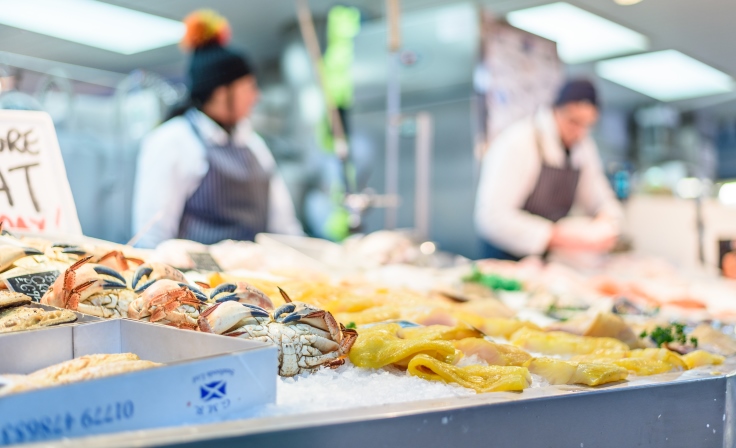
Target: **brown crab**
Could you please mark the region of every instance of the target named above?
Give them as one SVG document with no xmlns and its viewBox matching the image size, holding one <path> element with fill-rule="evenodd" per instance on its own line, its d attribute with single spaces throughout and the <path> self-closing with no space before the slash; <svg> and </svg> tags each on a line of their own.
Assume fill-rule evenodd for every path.
<svg viewBox="0 0 736 448">
<path fill-rule="evenodd" d="M 333 368 L 343 364 L 358 335 L 355 330 L 347 329 L 336 321 L 330 313 L 305 303 L 292 301 L 284 291 L 280 290 L 287 303 L 274 311 L 272 315 L 265 309 L 255 305 L 233 301 L 227 301 L 219 303 L 202 312 L 199 318 L 199 327 L 201 331 L 265 342 L 276 346 L 279 351 L 279 375 L 284 376 L 292 376 L 305 372 L 311 372 L 324 366 Z"/>
<path fill-rule="evenodd" d="M 41 303 L 67 309 L 77 310 L 83 313 L 106 318 L 126 316 L 129 304 L 136 298 L 135 293 L 128 289 L 124 278 L 120 273 L 108 267 L 89 263 L 92 257 L 90 256 L 77 261 L 58 277 L 41 299 Z"/>
<path fill-rule="evenodd" d="M 139 297 L 131 302 L 127 311 L 127 316 L 132 319 L 148 321 L 193 330 L 197 329 L 199 313 L 203 302 L 191 288 L 186 284 L 166 279 L 155 282 L 145 289 Z"/>
</svg>

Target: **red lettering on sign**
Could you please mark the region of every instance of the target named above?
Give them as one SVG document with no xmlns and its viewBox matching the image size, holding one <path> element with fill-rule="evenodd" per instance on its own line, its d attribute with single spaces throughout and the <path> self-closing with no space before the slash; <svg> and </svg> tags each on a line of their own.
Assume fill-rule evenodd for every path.
<svg viewBox="0 0 736 448">
<path fill-rule="evenodd" d="M 27 230 L 28 228 L 28 227 L 22 217 L 18 217 L 15 228 L 16 227 L 20 229 L 23 229 Z"/>
<path fill-rule="evenodd" d="M 39 229 L 37 230 L 43 231 L 45 228 L 45 218 L 41 218 L 40 220 L 35 220 L 31 218 L 29 218 L 29 221 Z"/>
<path fill-rule="evenodd" d="M 31 227 L 41 231 L 45 230 L 46 222 L 45 218 L 42 217 L 37 219 L 29 217 L 25 219 L 22 217 L 13 218 L 6 215 L 0 215 L 0 222 L 3 222 L 6 229 L 32 230 Z M 31 225 L 30 227 L 26 222 L 27 220 Z"/>
</svg>

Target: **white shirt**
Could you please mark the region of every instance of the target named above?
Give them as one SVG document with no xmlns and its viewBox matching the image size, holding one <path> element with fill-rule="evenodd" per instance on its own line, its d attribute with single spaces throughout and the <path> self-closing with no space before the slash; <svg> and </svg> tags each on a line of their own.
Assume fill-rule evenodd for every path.
<svg viewBox="0 0 736 448">
<path fill-rule="evenodd" d="M 536 185 L 542 164 L 535 134 L 538 130 L 545 162 L 550 166 L 563 167 L 565 163 L 565 156 L 552 110 L 544 108 L 535 115 L 514 124 L 499 135 L 484 157 L 476 200 L 475 217 L 476 228 L 480 236 L 500 248 L 518 257 L 543 254 L 547 249 L 554 223 L 542 217 L 534 215 L 523 210 L 526 201 Z M 603 216 L 609 218 L 612 224 L 619 227 L 623 212 L 605 176 L 595 142 L 588 136 L 570 150 L 572 166 L 581 170 L 573 208 L 579 208 L 589 216 Z"/>
<path fill-rule="evenodd" d="M 138 158 L 137 173 L 134 192 L 133 217 L 133 233 L 138 234 L 160 213 L 159 217 L 137 242 L 138 247 L 153 248 L 166 239 L 176 238 L 185 204 L 200 185 L 209 168 L 205 148 L 184 115 L 170 120 L 151 132 L 144 140 Z M 234 142 L 248 146 L 266 171 L 271 173 L 269 199 L 268 232 L 301 235 L 303 230 L 296 216 L 293 203 L 286 184 L 278 173 L 276 163 L 262 138 L 255 133 L 247 119 L 237 125 L 232 134 Z M 196 111 L 195 123 L 202 137 L 217 144 L 226 144 L 229 136 L 221 127 L 202 112 Z"/>
</svg>

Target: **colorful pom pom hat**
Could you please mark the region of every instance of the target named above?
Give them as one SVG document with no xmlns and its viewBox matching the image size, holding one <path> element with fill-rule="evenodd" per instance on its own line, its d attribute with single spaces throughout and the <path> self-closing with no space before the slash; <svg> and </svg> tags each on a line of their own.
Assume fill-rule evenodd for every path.
<svg viewBox="0 0 736 448">
<path fill-rule="evenodd" d="M 186 33 L 181 43 L 182 48 L 192 52 L 189 70 L 189 86 L 192 103 L 197 106 L 203 105 L 210 97 L 216 88 L 223 85 L 227 85 L 240 78 L 253 73 L 253 68 L 246 55 L 232 50 L 225 47 L 231 38 L 231 31 L 227 20 L 214 11 L 204 9 L 193 12 L 185 18 Z"/>
</svg>

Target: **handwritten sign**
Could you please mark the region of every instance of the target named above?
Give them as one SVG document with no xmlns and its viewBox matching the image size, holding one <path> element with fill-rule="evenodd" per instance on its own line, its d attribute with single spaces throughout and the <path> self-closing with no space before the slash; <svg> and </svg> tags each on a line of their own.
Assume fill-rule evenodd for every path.
<svg viewBox="0 0 736 448">
<path fill-rule="evenodd" d="M 5 279 L 8 288 L 15 292 L 22 293 L 30 297 L 34 302 L 39 302 L 48 289 L 60 274 L 60 271 L 46 271 L 22 275 Z"/>
<path fill-rule="evenodd" d="M 222 272 L 222 268 L 218 264 L 211 255 L 210 253 L 206 252 L 188 252 L 188 254 L 195 266 L 195 269 L 202 271 Z"/>
<path fill-rule="evenodd" d="M 8 111 L 0 110 L 0 219 L 4 222 L 7 229 L 37 233 L 47 233 L 82 234 L 75 206 L 52 121 L 47 113 L 32 111 Z"/>
</svg>

